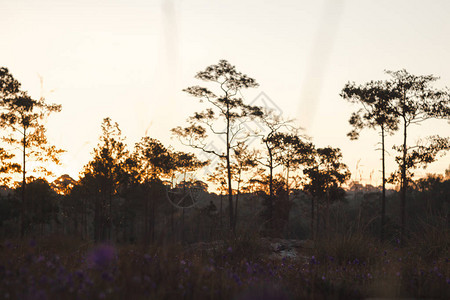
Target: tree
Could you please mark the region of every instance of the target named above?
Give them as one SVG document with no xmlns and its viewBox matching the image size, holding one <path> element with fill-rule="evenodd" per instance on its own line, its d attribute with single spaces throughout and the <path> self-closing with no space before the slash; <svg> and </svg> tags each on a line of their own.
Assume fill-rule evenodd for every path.
<svg viewBox="0 0 450 300">
<path fill-rule="evenodd" d="M 291 169 L 296 169 L 302 165 L 306 166 L 311 165 L 314 161 L 314 145 L 311 143 L 304 140 L 305 138 L 296 133 L 277 133 L 271 137 L 274 148 L 278 149 L 278 154 L 276 157 L 276 161 L 283 165 L 286 171 L 286 175 L 285 179 L 286 187 L 287 200 L 289 200 L 290 187 L 289 182 L 289 173 Z"/>
<path fill-rule="evenodd" d="M 53 222 L 58 222 L 57 215 L 59 209 L 58 206 L 58 194 L 52 189 L 50 184 L 44 179 L 39 179 L 32 180 L 27 184 L 29 205 L 29 224 L 25 224 L 28 226 L 37 226 L 38 231 L 42 237 L 44 234 L 44 225 L 47 224 L 51 225 L 53 220 Z"/>
<path fill-rule="evenodd" d="M 32 171 L 43 173 L 47 175 L 52 174 L 41 164 L 45 162 L 52 162 L 59 164 L 59 155 L 63 151 L 48 143 L 46 135 L 46 129 L 42 123 L 47 116 L 53 112 L 59 112 L 61 109 L 61 105 L 51 104 L 47 104 L 44 98 L 37 100 L 33 99 L 25 92 L 19 90 L 20 84 L 11 77 L 6 69 L 2 68 L 0 72 L 3 81 L 1 85 L 3 96 L 1 105 L 2 111 L 0 115 L 0 127 L 9 129 L 9 134 L 3 137 L 3 141 L 22 150 L 22 189 L 20 223 L 20 235 L 24 237 L 25 231 L 24 223 L 27 217 L 26 190 L 26 184 L 27 162 L 31 160 L 39 161 L 40 165 Z"/>
<path fill-rule="evenodd" d="M 385 149 L 385 135 L 394 133 L 398 128 L 399 119 L 395 112 L 394 103 L 395 95 L 392 83 L 385 81 L 372 81 L 358 86 L 353 83 L 347 83 L 341 93 L 341 97 L 352 103 L 356 103 L 362 106 L 358 111 L 352 113 L 349 122 L 353 128 L 348 134 L 351 140 L 355 140 L 359 138 L 360 131 L 365 128 L 379 129 L 381 135 L 382 167 L 382 177 L 381 222 L 380 236 L 382 241 L 384 238 L 386 196 Z"/>
<path fill-rule="evenodd" d="M 265 111 L 264 115 L 261 119 L 262 123 L 268 130 L 267 134 L 263 136 L 261 140 L 265 148 L 265 153 L 257 159 L 258 163 L 267 168 L 269 172 L 268 177 L 268 182 L 269 190 L 267 202 L 267 211 L 265 214 L 269 222 L 266 224 L 271 225 L 273 207 L 274 193 L 274 184 L 273 180 L 274 176 L 274 169 L 281 165 L 281 160 L 279 159 L 281 148 L 280 150 L 278 138 L 275 136 L 284 130 L 289 130 L 293 128 L 290 120 L 282 120 L 280 116 L 274 114 L 273 111 Z"/>
<path fill-rule="evenodd" d="M 6 112 L 7 107 L 7 103 L 19 93 L 20 84 L 9 72 L 8 68 L 0 67 L 0 109 L 2 113 Z M 11 162 L 15 155 L 2 147 L 0 147 L 0 174 L 7 174 L 16 173 L 20 172 L 20 165 L 16 163 Z M 2 183 L 5 184 L 9 183 L 9 178 L 2 178 Z M 0 125 L 6 125 L 4 124 L 0 123 Z"/>
<path fill-rule="evenodd" d="M 97 241 L 105 239 L 106 237 L 111 238 L 112 224 L 112 213 L 113 197 L 118 195 L 119 189 L 127 176 L 126 172 L 125 163 L 128 157 L 128 152 L 120 129 L 117 123 L 113 123 L 110 118 L 105 118 L 101 126 L 102 132 L 98 146 L 93 151 L 94 157 L 84 168 L 80 183 L 87 188 L 89 195 L 94 198 L 94 239 Z"/>
<path fill-rule="evenodd" d="M 401 190 L 400 194 L 401 202 L 401 225 L 400 240 L 403 241 L 404 237 L 406 218 L 405 210 L 406 204 L 406 191 L 408 186 L 407 171 L 413 167 L 411 158 L 417 157 L 417 154 L 408 154 L 413 148 L 408 148 L 407 141 L 408 129 L 411 124 L 418 124 L 428 119 L 450 119 L 450 99 L 449 92 L 444 90 L 436 89 L 431 84 L 439 78 L 432 75 L 424 75 L 418 76 L 408 73 L 405 69 L 397 71 L 386 71 L 386 73 L 392 77 L 389 82 L 392 86 L 395 97 L 394 102 L 395 114 L 401 119 L 403 127 L 403 142 L 401 146 L 393 147 L 402 154 L 395 159 L 399 165 Z M 446 148 L 439 149 L 443 144 L 441 138 L 435 138 L 431 139 L 435 143 L 421 149 L 423 155 L 425 150 L 431 150 L 430 154 L 434 154 Z M 435 160 L 436 155 L 430 155 L 423 163 L 428 163 Z"/>
<path fill-rule="evenodd" d="M 233 149 L 231 157 L 232 161 L 231 165 L 232 181 L 236 182 L 236 188 L 232 190 L 235 195 L 233 223 L 233 231 L 235 231 L 238 218 L 238 203 L 242 191 L 248 191 L 254 176 L 250 175 L 248 172 L 257 166 L 256 155 L 256 151 L 250 150 L 246 144 L 242 142 L 238 142 L 236 146 Z M 227 168 L 225 159 L 222 159 L 217 165 L 214 172 L 210 174 L 209 181 L 219 185 L 219 191 L 224 191 L 224 186 L 226 186 L 227 176 Z"/>
<path fill-rule="evenodd" d="M 326 147 L 324 148 L 317 148 L 314 152 L 315 156 L 314 163 L 303 171 L 307 176 L 309 180 L 304 186 L 304 190 L 311 195 L 311 235 L 313 239 L 318 232 L 319 224 L 319 201 L 324 201 L 326 206 L 326 221 L 325 228 L 328 229 L 329 223 L 329 208 L 331 200 L 338 200 L 343 198 L 345 193 L 341 186 L 344 183 L 350 178 L 350 173 L 346 165 L 342 161 L 342 155 L 339 148 Z M 315 203 L 317 207 L 317 211 L 316 232 L 314 230 Z"/>
<path fill-rule="evenodd" d="M 148 235 L 152 241 L 155 234 L 154 230 L 157 205 L 156 200 L 158 192 L 163 188 L 162 183 L 164 179 L 171 181 L 170 188 L 176 188 L 173 180 L 177 172 L 182 173 L 183 177 L 182 185 L 187 188 L 186 176 L 187 172 L 193 171 L 205 165 L 205 162 L 201 162 L 192 153 L 176 152 L 167 148 L 158 140 L 146 136 L 138 143 L 136 143 L 133 158 L 136 164 L 139 181 L 144 187 L 145 192 L 144 209 L 144 229 L 146 240 L 149 240 Z M 171 225 L 173 231 L 173 207 L 171 207 Z"/>
<path fill-rule="evenodd" d="M 232 165 L 231 150 L 236 147 L 240 135 L 245 135 L 245 129 L 242 125 L 250 118 L 263 115 L 261 109 L 255 106 L 246 105 L 240 96 L 243 89 L 258 86 L 255 80 L 242 73 L 237 71 L 235 67 L 225 60 L 220 60 L 218 64 L 209 66 L 203 71 L 197 73 L 196 78 L 208 82 L 215 82 L 219 95 L 205 87 L 195 86 L 189 87 L 183 90 L 193 96 L 200 99 L 201 102 L 205 101 L 211 106 L 202 112 L 197 112 L 187 120 L 191 125 L 185 128 L 177 127 L 171 131 L 187 144 L 187 145 L 226 160 L 227 175 L 230 230 L 233 230 L 233 210 Z M 223 152 L 217 152 L 212 149 L 208 149 L 207 141 L 208 137 L 208 132 L 223 138 L 225 142 L 225 148 Z"/>
<path fill-rule="evenodd" d="M 68 195 L 73 187 L 78 183 L 71 177 L 67 174 L 63 174 L 53 181 L 51 185 L 53 190 L 59 194 L 62 195 Z"/>
</svg>

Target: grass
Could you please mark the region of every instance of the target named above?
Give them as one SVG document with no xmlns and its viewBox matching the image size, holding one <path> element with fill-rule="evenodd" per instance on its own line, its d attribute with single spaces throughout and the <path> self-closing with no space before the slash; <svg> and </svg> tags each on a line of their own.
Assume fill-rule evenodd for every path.
<svg viewBox="0 0 450 300">
<path fill-rule="evenodd" d="M 256 235 L 245 234 L 219 242 L 209 251 L 190 249 L 179 244 L 146 247 L 124 245 L 120 246 L 88 244 L 65 237 L 57 237 L 23 241 L 3 241 L 0 247 L 0 298 L 5 299 L 237 299 L 241 300 L 260 299 L 361 299 L 371 297 L 450 298 L 450 266 L 448 252 L 444 252 L 448 236 L 441 236 L 439 242 L 441 246 L 440 250 L 433 250 L 431 256 L 422 256 L 429 251 L 423 248 L 426 241 L 409 242 L 407 246 L 402 248 L 395 244 L 381 243 L 359 235 L 339 236 L 317 241 L 314 249 L 304 249 L 302 255 L 308 259 L 291 260 L 287 259 L 280 260 L 270 259 L 268 250 Z"/>
</svg>

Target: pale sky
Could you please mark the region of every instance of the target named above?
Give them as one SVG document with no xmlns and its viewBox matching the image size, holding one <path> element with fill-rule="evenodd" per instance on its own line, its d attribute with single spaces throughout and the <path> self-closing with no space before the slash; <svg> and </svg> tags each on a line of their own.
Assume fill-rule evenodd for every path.
<svg viewBox="0 0 450 300">
<path fill-rule="evenodd" d="M 359 159 L 359 172 L 352 177 L 375 185 L 379 185 L 380 153 L 375 150 L 378 139 L 376 131 L 364 130 L 359 141 L 349 141 L 345 134 L 351 129 L 347 123 L 352 111 L 358 109 L 340 98 L 339 93 L 347 81 L 362 83 L 375 79 L 388 79 L 383 70 L 397 70 L 403 68 L 416 75 L 434 74 L 441 77 L 436 86 L 450 86 L 450 1 L 377 0 L 267 1 L 229 0 L 225 1 L 163 0 L 40 0 L 0 0 L 1 13 L 0 66 L 7 67 L 33 97 L 45 96 L 47 101 L 62 104 L 62 112 L 52 115 L 47 124 L 49 141 L 68 152 L 62 157 L 63 165 L 55 170 L 58 175 L 67 173 L 75 178 L 92 156 L 91 152 L 98 142 L 101 120 L 107 116 L 118 122 L 131 148 L 146 133 L 177 149 L 183 149 L 176 139 L 171 139 L 170 128 L 186 124 L 185 119 L 202 106 L 180 90 L 190 85 L 203 83 L 193 79 L 196 72 L 225 58 L 240 71 L 256 79 L 261 87 L 242 92 L 249 104 L 263 91 L 287 118 L 295 118 L 318 147 L 330 145 L 342 149 L 345 161 L 353 174 Z M 445 121 L 432 122 L 410 128 L 409 142 L 433 134 L 449 135 L 449 124 Z M 450 154 L 415 174 L 420 176 L 427 172 L 442 173 L 450 164 Z M 387 138 L 388 147 L 401 143 L 400 135 Z M 388 157 L 388 171 L 394 171 L 393 158 Z M 41 90 L 39 76 L 44 79 Z"/>
</svg>

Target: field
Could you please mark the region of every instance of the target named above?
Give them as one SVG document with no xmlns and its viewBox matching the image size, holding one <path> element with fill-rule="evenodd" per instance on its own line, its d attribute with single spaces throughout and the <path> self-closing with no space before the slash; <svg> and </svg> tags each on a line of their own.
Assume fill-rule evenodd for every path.
<svg viewBox="0 0 450 300">
<path fill-rule="evenodd" d="M 270 255 L 281 250 L 267 247 L 267 239 L 261 239 L 255 235 L 242 233 L 235 237 L 229 237 L 220 242 L 185 246 L 178 244 L 155 245 L 146 247 L 133 245 L 89 244 L 59 236 L 25 241 L 5 240 L 0 247 L 0 298 L 5 299 L 204 299 L 361 299 L 375 297 L 437 298 L 446 299 L 450 296 L 450 266 L 448 254 L 449 232 L 442 229 L 438 240 L 429 236 L 422 241 L 408 241 L 408 245 L 400 247 L 394 243 L 381 243 L 356 234 L 316 241 L 308 247 L 296 247 L 295 256 L 287 257 Z M 431 238 L 434 242 L 426 245 Z"/>
</svg>

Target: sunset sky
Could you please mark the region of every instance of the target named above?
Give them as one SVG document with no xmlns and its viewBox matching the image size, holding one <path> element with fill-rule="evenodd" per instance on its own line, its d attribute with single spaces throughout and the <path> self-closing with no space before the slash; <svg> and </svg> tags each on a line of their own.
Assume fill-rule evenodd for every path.
<svg viewBox="0 0 450 300">
<path fill-rule="evenodd" d="M 62 111 L 50 117 L 47 124 L 49 140 L 67 151 L 62 158 L 63 165 L 55 170 L 58 175 L 67 173 L 75 178 L 89 160 L 100 135 L 100 125 L 104 117 L 110 117 L 119 124 L 131 148 L 146 133 L 177 149 L 185 150 L 176 139 L 171 139 L 170 128 L 186 124 L 185 119 L 202 106 L 193 98 L 182 92 L 183 88 L 195 84 L 204 85 L 193 77 L 197 72 L 225 58 L 240 71 L 256 79 L 260 88 L 243 91 L 246 102 L 251 103 L 263 91 L 270 99 L 266 105 L 279 109 L 285 118 L 295 118 L 316 145 L 340 147 L 351 172 L 355 173 L 356 164 L 360 160 L 358 174 L 353 174 L 352 178 L 379 185 L 380 153 L 374 150 L 379 139 L 376 131 L 364 130 L 359 141 L 350 141 L 345 135 L 349 131 L 348 118 L 357 107 L 347 103 L 338 95 L 347 81 L 362 83 L 375 79 L 388 79 L 383 70 L 405 69 L 416 75 L 434 74 L 441 77 L 435 87 L 450 86 L 450 1 L 376 0 L 271 1 L 153 0 L 38 0 L 1 0 L 0 66 L 6 67 L 33 97 L 45 96 L 48 102 L 62 104 Z M 431 121 L 410 128 L 409 143 L 431 134 L 449 135 L 449 123 L 445 121 Z M 450 154 L 415 174 L 442 173 L 450 166 Z M 389 151 L 392 145 L 401 143 L 400 134 L 387 138 Z M 388 159 L 388 172 L 396 169 L 391 155 Z M 41 90 L 40 77 L 44 80 Z"/>
</svg>

